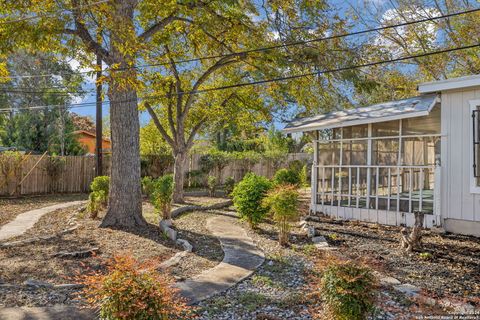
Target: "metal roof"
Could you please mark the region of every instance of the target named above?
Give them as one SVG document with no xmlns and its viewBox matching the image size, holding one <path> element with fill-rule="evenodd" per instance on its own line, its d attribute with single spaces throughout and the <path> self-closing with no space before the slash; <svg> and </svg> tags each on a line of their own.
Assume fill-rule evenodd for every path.
<svg viewBox="0 0 480 320">
<path fill-rule="evenodd" d="M 426 94 L 420 96 L 396 101 L 392 101 L 373 105 L 366 107 L 357 108 L 331 112 L 310 117 L 294 119 L 282 130 L 287 133 L 311 131 L 316 130 L 342 127 L 401 119 L 406 118 L 418 117 L 428 115 L 432 108 L 440 101 L 440 97 L 436 94 Z"/>
<path fill-rule="evenodd" d="M 480 75 L 470 75 L 472 76 L 467 76 L 437 81 L 429 82 L 422 83 L 418 85 L 418 91 L 421 93 L 426 93 L 439 92 L 448 90 L 463 89 L 480 86 Z"/>
</svg>

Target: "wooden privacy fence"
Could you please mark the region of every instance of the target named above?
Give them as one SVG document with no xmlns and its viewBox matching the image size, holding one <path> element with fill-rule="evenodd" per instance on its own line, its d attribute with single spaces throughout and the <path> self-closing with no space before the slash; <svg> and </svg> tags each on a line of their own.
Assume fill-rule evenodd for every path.
<svg viewBox="0 0 480 320">
<path fill-rule="evenodd" d="M 8 175 L 8 179 L 4 174 L 0 174 L 0 196 L 24 195 L 54 193 L 73 193 L 86 192 L 89 190 L 89 186 L 95 175 L 95 157 L 75 156 L 59 157 L 58 168 L 54 173 L 49 169 L 51 157 L 47 156 L 43 157 L 39 155 L 25 155 L 21 165 Z"/>
<path fill-rule="evenodd" d="M 5 170 L 0 169 L 0 196 L 12 196 L 57 193 L 72 193 L 89 192 L 89 187 L 95 176 L 95 158 L 91 156 L 78 156 L 56 157 L 37 155 L 24 155 L 21 162 L 17 162 L 17 166 L 12 163 L 6 165 L 11 168 L 6 177 Z M 311 160 L 312 156 L 306 153 L 293 153 L 288 155 L 285 161 L 279 166 L 274 166 L 273 162 L 268 160 L 261 160 L 250 167 L 240 160 L 231 162 L 219 172 L 213 172 L 218 178 L 219 183 L 223 183 L 227 177 L 233 177 L 238 182 L 248 170 L 271 178 L 277 169 L 284 167 L 293 160 L 300 160 L 306 163 Z M 144 170 L 144 174 L 172 172 L 174 163 L 150 161 L 147 165 L 151 167 Z M 201 154 L 191 154 L 186 172 L 199 171 Z M 103 171 L 107 176 L 110 172 L 111 162 L 109 157 L 104 157 L 103 162 L 104 166 Z M 53 160 L 57 160 L 57 169 L 52 173 L 51 166 Z M 156 168 L 159 164 L 163 168 Z"/>
</svg>

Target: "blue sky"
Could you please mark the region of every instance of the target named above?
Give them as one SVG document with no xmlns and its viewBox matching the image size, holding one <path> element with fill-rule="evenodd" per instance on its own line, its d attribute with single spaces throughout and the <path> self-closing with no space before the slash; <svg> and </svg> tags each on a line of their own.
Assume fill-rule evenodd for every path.
<svg viewBox="0 0 480 320">
<path fill-rule="evenodd" d="M 341 17 L 344 17 L 346 13 L 352 6 L 359 9 L 363 6 L 363 0 L 341 1 L 343 0 L 331 0 L 330 3 L 333 11 L 337 12 Z M 82 103 L 91 103 L 95 102 L 95 93 L 89 91 L 93 91 L 94 87 L 93 79 L 87 79 L 84 85 L 84 89 L 90 92 L 80 101 L 75 101 Z M 89 116 L 95 119 L 95 106 L 72 108 L 71 107 L 71 111 L 84 116 Z M 141 125 L 144 125 L 149 122 L 150 118 L 147 112 L 141 112 L 140 117 Z M 103 115 L 106 116 L 109 112 L 109 108 L 108 104 L 103 104 Z M 371 2 L 377 5 L 381 5 L 385 0 L 371 0 Z M 278 128 L 283 128 L 284 124 L 276 122 L 275 125 Z"/>
</svg>

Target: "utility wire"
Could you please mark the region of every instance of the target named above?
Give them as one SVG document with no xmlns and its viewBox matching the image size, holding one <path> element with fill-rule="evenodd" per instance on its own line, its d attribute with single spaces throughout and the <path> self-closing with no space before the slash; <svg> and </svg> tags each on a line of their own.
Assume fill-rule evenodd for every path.
<svg viewBox="0 0 480 320">
<path fill-rule="evenodd" d="M 383 64 L 400 62 L 411 59 L 419 58 L 446 53 L 480 47 L 480 43 L 458 47 L 419 54 L 367 63 L 354 65 L 332 69 L 323 70 L 314 72 L 298 74 L 289 76 L 273 78 L 250 82 L 245 82 L 224 86 L 215 87 L 192 91 L 188 91 L 176 93 L 169 95 L 153 95 L 141 97 L 139 98 L 145 100 L 158 98 L 162 98 L 178 95 L 186 95 L 199 94 L 214 91 L 257 85 L 275 82 L 279 82 L 306 77 L 339 72 L 361 68 L 379 65 Z M 65 107 L 65 105 L 52 105 L 48 106 L 37 106 L 16 108 L 16 110 L 49 108 L 56 107 Z M 72 108 L 85 107 L 95 105 L 95 101 L 91 103 L 87 103 L 71 104 L 66 107 Z M 124 103 L 137 101 L 138 99 L 132 100 L 115 101 L 119 103 L 122 102 Z M 0 112 L 10 112 L 11 108 L 0 109 Z M 112 101 L 105 101 L 102 103 L 112 103 Z"/>
<path fill-rule="evenodd" d="M 176 64 L 191 63 L 205 60 L 236 56 L 245 55 L 257 52 L 266 52 L 271 50 L 293 46 L 302 45 L 310 43 L 342 38 L 346 37 L 374 32 L 411 25 L 419 23 L 435 21 L 436 20 L 449 18 L 455 16 L 473 13 L 480 11 L 480 8 L 447 14 L 434 17 L 430 17 L 418 20 L 409 21 L 397 24 L 391 25 L 370 29 L 366 29 L 354 32 L 346 33 L 324 37 L 292 42 L 242 51 L 230 52 L 232 53 L 206 56 L 202 57 L 172 61 Z M 30 75 L 23 75 L 0 77 L 1 79 L 37 78 L 64 75 L 90 74 L 96 72 L 96 70 L 92 69 L 90 70 L 73 73 L 48 74 Z M 141 69 L 150 67 L 165 66 L 170 64 L 170 62 L 162 62 L 160 63 L 148 64 L 128 67 L 111 69 L 107 68 L 101 71 L 116 71 L 114 72 L 136 69 Z"/>
</svg>

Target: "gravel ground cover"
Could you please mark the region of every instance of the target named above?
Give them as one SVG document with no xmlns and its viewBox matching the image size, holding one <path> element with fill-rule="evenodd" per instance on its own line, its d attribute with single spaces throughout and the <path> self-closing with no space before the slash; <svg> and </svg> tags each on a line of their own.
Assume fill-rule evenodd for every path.
<svg viewBox="0 0 480 320">
<path fill-rule="evenodd" d="M 83 200 L 88 198 L 87 194 L 57 194 L 53 195 L 31 196 L 26 197 L 12 198 L 0 198 L 0 225 L 5 224 L 12 220 L 19 214 L 28 211 L 64 202 L 74 201 L 79 200 Z"/>
<path fill-rule="evenodd" d="M 335 221 L 327 217 L 322 217 L 320 222 L 311 222 L 322 235 L 327 237 L 328 242 L 339 247 L 341 252 L 353 258 L 360 257 L 365 257 L 370 259 L 374 265 L 384 273 L 398 279 L 403 283 L 409 283 L 421 288 L 432 297 L 457 297 L 480 307 L 480 238 L 449 234 L 440 234 L 430 231 L 425 231 L 423 239 L 423 250 L 407 255 L 399 249 L 400 228 L 352 221 Z"/>
</svg>

